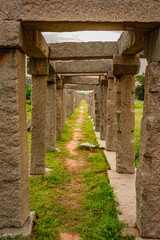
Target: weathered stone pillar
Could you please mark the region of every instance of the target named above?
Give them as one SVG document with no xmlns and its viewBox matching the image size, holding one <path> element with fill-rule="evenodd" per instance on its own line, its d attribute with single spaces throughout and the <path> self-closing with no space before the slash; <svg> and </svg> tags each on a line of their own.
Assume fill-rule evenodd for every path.
<svg viewBox="0 0 160 240">
<path fill-rule="evenodd" d="M 99 84 L 95 86 L 95 93 L 94 91 L 95 95 L 94 93 L 95 101 L 95 131 L 99 132 L 100 130 L 100 107 L 101 109 L 100 102 L 100 86 Z"/>
<path fill-rule="evenodd" d="M 25 69 L 25 54 L 20 52 L 19 50 L 11 49 L 0 49 L 0 229 L 14 227 L 18 228 L 23 226 L 30 214 L 29 207 L 29 191 L 28 168 L 28 147 L 27 140 L 26 117 L 26 92 Z"/>
<path fill-rule="evenodd" d="M 62 131 L 63 129 L 65 124 L 66 118 L 66 91 L 67 91 L 63 86 L 62 100 Z"/>
<path fill-rule="evenodd" d="M 47 85 L 47 101 L 46 126 L 46 150 L 53 151 L 57 150 L 56 149 L 56 75 L 57 74 L 53 73 L 48 76 Z"/>
<path fill-rule="evenodd" d="M 46 104 L 47 76 L 49 72 L 49 68 L 48 59 L 38 59 L 30 58 L 28 62 L 28 74 L 32 74 L 32 97 L 31 118 L 32 125 L 31 130 L 31 151 L 30 170 L 30 174 L 33 175 L 37 175 L 44 174 L 45 172 L 45 162 L 46 140 Z"/>
<path fill-rule="evenodd" d="M 106 150 L 109 151 L 115 151 L 116 133 L 116 120 L 115 111 L 116 93 L 116 86 L 114 77 L 110 72 L 108 75 L 108 89 L 106 98 L 107 100 L 107 113 L 106 130 Z"/>
<path fill-rule="evenodd" d="M 113 73 L 117 78 L 117 85 L 116 108 L 117 129 L 116 150 L 116 168 L 117 172 L 122 173 L 126 173 L 130 174 L 135 172 L 135 164 L 134 166 L 135 158 L 135 147 L 134 140 L 135 118 L 134 104 L 135 88 L 135 79 L 134 75 L 139 72 L 140 63 L 138 55 L 133 56 L 115 55 L 113 59 Z"/>
<path fill-rule="evenodd" d="M 106 139 L 106 135 L 107 119 L 107 99 L 108 85 L 108 81 L 107 77 L 101 76 L 100 79 L 100 90 L 101 94 L 100 95 L 101 100 L 100 117 L 100 138 L 101 140 L 105 140 Z"/>
<path fill-rule="evenodd" d="M 143 116 L 141 124 L 140 150 L 138 170 L 137 169 L 136 187 L 137 209 L 137 226 L 140 232 L 141 237 L 149 239 L 160 239 L 160 43 L 160 27 L 147 34 L 145 41 L 145 55 L 148 61 L 148 65 L 146 69 L 145 78 L 145 87 L 144 105 Z"/>
<path fill-rule="evenodd" d="M 95 116 L 95 103 L 94 94 L 94 90 L 92 93 L 92 97 L 90 98 L 92 98 L 91 102 L 92 100 L 92 105 L 91 116 L 94 122 Z"/>
<path fill-rule="evenodd" d="M 66 92 L 67 94 L 66 93 L 67 97 L 66 112 L 66 116 L 69 117 L 72 115 L 72 91 L 68 89 Z"/>
<path fill-rule="evenodd" d="M 62 79 L 57 79 L 57 86 L 56 101 L 56 134 L 57 138 L 61 139 L 59 138 L 61 138 L 62 124 L 62 96 L 63 92 L 62 87 Z"/>
</svg>

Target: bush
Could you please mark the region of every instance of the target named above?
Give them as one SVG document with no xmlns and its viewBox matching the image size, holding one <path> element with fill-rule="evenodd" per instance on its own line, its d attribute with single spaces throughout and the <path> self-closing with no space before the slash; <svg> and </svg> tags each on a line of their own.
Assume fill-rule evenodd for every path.
<svg viewBox="0 0 160 240">
<path fill-rule="evenodd" d="M 137 75 L 136 78 L 136 85 L 135 94 L 135 98 L 139 100 L 144 100 L 144 80 L 145 76 L 144 73 L 141 75 Z"/>
</svg>

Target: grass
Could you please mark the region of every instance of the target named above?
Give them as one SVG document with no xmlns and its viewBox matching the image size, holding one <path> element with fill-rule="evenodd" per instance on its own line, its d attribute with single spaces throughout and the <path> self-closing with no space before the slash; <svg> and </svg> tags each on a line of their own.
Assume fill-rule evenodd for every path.
<svg viewBox="0 0 160 240">
<path fill-rule="evenodd" d="M 84 105 L 84 114 L 85 122 L 81 123 L 82 132 L 84 137 L 83 140 L 93 144 L 98 145 L 95 134 L 93 130 L 93 124 L 89 118 L 86 104 L 83 101 L 80 106 L 77 108 L 72 116 L 68 118 L 62 133 L 61 139 L 57 139 L 57 147 L 61 149 L 60 153 L 46 151 L 46 167 L 52 168 L 51 174 L 47 176 L 30 177 L 30 204 L 31 210 L 35 210 L 38 216 L 32 235 L 32 240 L 56 240 L 60 239 L 59 233 L 61 232 L 72 233 L 79 233 L 83 240 L 107 240 L 135 239 L 131 236 L 123 237 L 121 231 L 124 224 L 118 220 L 118 212 L 117 207 L 118 203 L 116 202 L 112 187 L 110 186 L 107 174 L 108 166 L 104 158 L 102 150 L 98 149 L 91 151 L 85 151 L 77 149 L 78 156 L 72 156 L 64 145 L 72 139 L 73 132 L 76 125 L 78 126 L 77 119 L 80 112 L 80 107 Z M 73 206 L 66 206 L 59 203 L 66 197 L 67 193 L 66 184 L 70 183 L 71 179 L 78 179 L 83 184 L 82 188 L 77 189 L 80 205 L 72 207 Z M 85 159 L 86 163 L 79 173 L 71 172 L 67 171 L 65 164 L 65 160 L 66 156 L 75 159 L 81 158 Z M 72 195 L 67 197 L 72 201 Z M 28 133 L 29 139 L 30 141 L 30 133 Z"/>
<path fill-rule="evenodd" d="M 26 103 L 26 108 L 27 118 L 27 122 L 31 117 L 31 100 L 27 100 Z"/>
<path fill-rule="evenodd" d="M 136 168 L 138 167 L 139 155 L 139 150 L 140 134 L 140 129 L 141 121 L 143 114 L 143 102 L 135 102 L 135 164 Z"/>
</svg>

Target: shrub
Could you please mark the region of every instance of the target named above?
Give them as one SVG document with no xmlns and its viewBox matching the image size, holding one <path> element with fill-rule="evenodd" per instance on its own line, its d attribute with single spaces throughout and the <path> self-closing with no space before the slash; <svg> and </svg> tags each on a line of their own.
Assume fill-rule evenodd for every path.
<svg viewBox="0 0 160 240">
<path fill-rule="evenodd" d="M 144 73 L 141 75 L 137 75 L 136 78 L 136 84 L 135 95 L 136 99 L 140 100 L 144 100 L 144 80 L 145 76 Z"/>
</svg>

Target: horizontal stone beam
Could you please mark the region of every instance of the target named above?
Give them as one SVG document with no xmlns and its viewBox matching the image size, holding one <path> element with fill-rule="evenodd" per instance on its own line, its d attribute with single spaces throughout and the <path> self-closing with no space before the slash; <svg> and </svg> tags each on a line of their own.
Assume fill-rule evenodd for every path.
<svg viewBox="0 0 160 240">
<path fill-rule="evenodd" d="M 49 44 L 50 53 L 48 57 L 52 60 L 82 60 L 101 59 L 112 59 L 114 54 L 118 54 L 118 46 L 117 42 L 66 42 L 62 43 L 55 43 Z"/>
<path fill-rule="evenodd" d="M 43 36 L 39 31 L 27 30 L 23 28 L 20 21 L 2 21 L 4 22 L 0 22 L 0 48 L 15 48 L 24 51 L 26 55 L 32 58 L 48 58 L 49 53 L 49 49 L 47 44 Z"/>
<path fill-rule="evenodd" d="M 65 76 L 67 77 L 63 77 L 63 83 L 66 84 L 78 84 L 83 85 L 87 84 L 90 85 L 94 85 L 99 84 L 99 78 L 97 77 L 75 77 Z"/>
<path fill-rule="evenodd" d="M 0 19 L 11 19 L 16 20 L 20 19 L 23 23 L 23 25 L 32 28 L 38 29 L 41 31 L 54 31 L 52 32 L 62 31 L 95 30 L 129 30 L 133 31 L 144 30 L 152 29 L 156 27 L 156 24 L 159 24 L 160 1 L 146 0 L 125 0 L 121 1 L 117 0 L 112 1 L 110 0 L 95 0 L 97 1 L 89 0 L 78 1 L 76 0 L 49 0 L 51 1 L 42 0 L 35 4 L 35 1 L 19 1 L 15 0 L 9 1 L 1 0 Z"/>
<path fill-rule="evenodd" d="M 84 60 L 80 61 L 76 60 L 78 61 L 59 61 L 55 62 L 56 70 L 56 72 L 62 74 L 62 75 L 66 73 L 102 73 L 107 73 L 108 70 L 111 66 L 111 60 L 88 60 L 90 61 Z"/>
<path fill-rule="evenodd" d="M 23 27 L 22 31 L 23 39 L 23 48 L 27 56 L 34 58 L 48 58 L 49 54 L 49 49 L 47 44 L 43 36 L 40 32 L 36 30 L 37 31 L 31 30 L 25 30 Z"/>
<path fill-rule="evenodd" d="M 73 89 L 79 91 L 77 90 L 81 91 L 86 90 L 87 91 L 94 90 L 95 89 L 95 85 L 91 85 L 85 84 L 87 85 L 75 84 L 65 84 L 65 88 L 68 89 Z"/>
<path fill-rule="evenodd" d="M 119 54 L 131 55 L 140 53 L 140 57 L 144 57 L 144 53 L 140 51 L 142 51 L 144 47 L 144 33 L 142 32 L 123 32 L 118 40 L 118 50 Z"/>
</svg>

